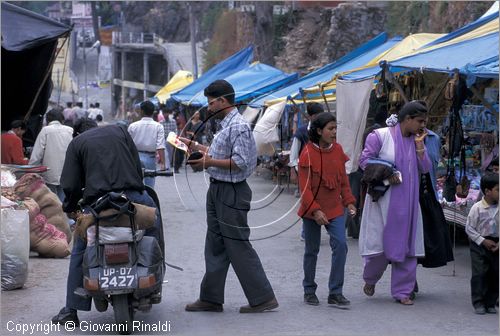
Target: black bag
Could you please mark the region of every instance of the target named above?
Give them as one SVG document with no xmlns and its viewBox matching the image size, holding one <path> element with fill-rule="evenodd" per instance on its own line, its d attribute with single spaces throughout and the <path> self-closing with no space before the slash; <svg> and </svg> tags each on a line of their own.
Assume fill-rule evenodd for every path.
<svg viewBox="0 0 500 336">
<path fill-rule="evenodd" d="M 463 162 L 461 165 L 461 176 L 462 174 L 462 168 L 465 172 L 465 164 L 463 132 L 460 115 L 457 109 L 453 107 L 450 114 L 450 123 L 448 132 L 449 138 L 449 144 L 447 170 L 447 176 L 443 188 L 443 196 L 448 202 L 452 202 L 456 201 L 457 183 L 455 175 L 454 158 L 459 155 L 462 155 Z"/>
<path fill-rule="evenodd" d="M 447 175 L 443 188 L 443 192 L 442 194 L 444 199 L 449 202 L 453 202 L 456 201 L 456 184 L 457 186 L 455 175 L 455 170 L 453 166 L 452 167 L 448 166 Z"/>
<path fill-rule="evenodd" d="M 432 268 L 444 266 L 449 262 L 454 260 L 451 241 L 447 223 L 441 206 L 437 200 L 431 182 L 430 173 L 421 175 L 419 195 L 419 201 L 422 214 L 424 238 L 425 258 L 418 258 L 423 267 Z"/>
</svg>

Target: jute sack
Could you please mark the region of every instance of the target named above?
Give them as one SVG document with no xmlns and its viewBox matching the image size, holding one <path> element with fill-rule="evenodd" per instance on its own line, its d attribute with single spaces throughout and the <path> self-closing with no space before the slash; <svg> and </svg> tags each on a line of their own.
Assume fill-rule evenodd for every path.
<svg viewBox="0 0 500 336">
<path fill-rule="evenodd" d="M 23 202 L 24 206 L 27 208 L 29 216 L 30 224 L 33 220 L 34 222 L 35 217 L 40 213 L 40 209 L 37 203 L 31 198 L 25 198 Z M 31 228 L 31 223 L 30 226 Z"/>
<path fill-rule="evenodd" d="M 69 243 L 68 245 L 66 234 L 60 231 L 53 225 L 49 223 L 44 215 L 40 213 L 35 218 L 30 224 L 30 250 L 38 252 L 41 257 L 54 258 L 64 258 L 70 254 Z"/>
<path fill-rule="evenodd" d="M 62 204 L 56 194 L 53 193 L 45 184 L 42 177 L 37 174 L 29 173 L 22 176 L 16 183 L 14 187 L 15 192 L 21 197 L 31 197 L 36 201 L 40 209 L 40 212 L 46 217 L 48 222 L 56 227 L 60 231 L 66 234 L 66 238 L 68 243 L 70 242 L 71 238 L 70 230 L 67 217 L 62 208 Z"/>
</svg>

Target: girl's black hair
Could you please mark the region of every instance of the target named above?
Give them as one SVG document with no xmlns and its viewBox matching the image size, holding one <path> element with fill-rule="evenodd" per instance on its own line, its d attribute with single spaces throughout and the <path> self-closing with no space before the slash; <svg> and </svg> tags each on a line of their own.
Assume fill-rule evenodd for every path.
<svg viewBox="0 0 500 336">
<path fill-rule="evenodd" d="M 310 141 L 316 144 L 319 144 L 320 136 L 317 131 L 318 129 L 322 129 L 330 122 L 336 122 L 336 117 L 331 113 L 327 112 L 324 112 L 317 114 L 311 124 L 310 128 L 308 132 L 309 138 Z"/>
<path fill-rule="evenodd" d="M 425 116 L 428 112 L 427 107 L 425 102 L 423 101 L 414 100 L 405 104 L 401 109 L 398 114 L 398 118 L 399 122 L 403 122 L 406 118 L 406 116 L 413 118 L 420 116 Z"/>
</svg>

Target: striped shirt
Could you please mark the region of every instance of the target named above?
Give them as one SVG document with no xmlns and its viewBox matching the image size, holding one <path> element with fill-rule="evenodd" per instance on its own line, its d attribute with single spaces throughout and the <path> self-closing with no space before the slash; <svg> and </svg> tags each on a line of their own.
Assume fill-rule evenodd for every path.
<svg viewBox="0 0 500 336">
<path fill-rule="evenodd" d="M 486 236 L 498 237 L 499 220 L 498 215 L 498 205 L 490 205 L 483 199 L 473 205 L 468 215 L 465 230 L 469 238 L 478 245 L 481 245 Z"/>
<path fill-rule="evenodd" d="M 177 134 L 177 124 L 174 118 L 170 116 L 167 116 L 164 121 L 161 122 L 162 125 L 164 129 L 165 136 L 168 137 L 169 132 L 173 132 Z"/>
<path fill-rule="evenodd" d="M 211 177 L 217 180 L 236 183 L 243 181 L 251 175 L 256 167 L 257 157 L 256 144 L 250 127 L 247 122 L 241 115 L 235 107 L 231 112 L 227 114 L 220 124 L 221 128 L 215 135 L 208 153 L 214 159 L 231 159 L 241 169 L 234 171 L 228 169 L 224 169 L 216 167 L 209 167 L 207 171 Z"/>
<path fill-rule="evenodd" d="M 163 126 L 149 117 L 143 117 L 142 119 L 133 123 L 128 127 L 128 131 L 132 138 L 139 152 L 147 152 L 154 153 L 158 149 L 165 149 L 165 136 Z"/>
</svg>

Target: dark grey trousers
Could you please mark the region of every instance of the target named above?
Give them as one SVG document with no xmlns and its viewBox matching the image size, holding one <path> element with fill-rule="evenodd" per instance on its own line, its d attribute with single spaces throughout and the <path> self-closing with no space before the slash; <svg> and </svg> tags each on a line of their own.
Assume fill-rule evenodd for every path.
<svg viewBox="0 0 500 336">
<path fill-rule="evenodd" d="M 484 306 L 487 308 L 494 307 L 499 295 L 499 286 L 498 282 L 499 278 L 499 255 L 498 251 L 493 253 L 482 246 L 478 246 L 475 242 L 469 241 L 470 246 L 471 264 L 471 300 L 474 307 L 480 306 Z M 489 238 L 498 242 L 498 238 Z"/>
<path fill-rule="evenodd" d="M 225 283 L 229 265 L 232 265 L 250 305 L 253 306 L 261 304 L 274 298 L 274 293 L 265 273 L 258 255 L 249 241 L 250 231 L 247 221 L 247 214 L 250 209 L 250 205 L 252 194 L 251 190 L 246 181 L 238 183 L 217 182 L 211 182 L 207 194 L 207 230 L 205 246 L 205 257 L 206 271 L 200 287 L 200 300 L 223 304 Z"/>
</svg>

